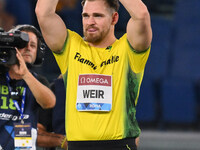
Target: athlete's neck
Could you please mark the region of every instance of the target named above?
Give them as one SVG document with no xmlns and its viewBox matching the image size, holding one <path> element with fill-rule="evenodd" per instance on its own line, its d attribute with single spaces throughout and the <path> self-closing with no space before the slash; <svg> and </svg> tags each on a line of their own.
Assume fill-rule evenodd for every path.
<svg viewBox="0 0 200 150">
<path fill-rule="evenodd" d="M 102 41 L 94 43 L 88 42 L 89 45 L 93 47 L 101 48 L 105 48 L 112 45 L 116 40 L 116 38 L 117 37 L 113 36 L 112 37 L 108 39 L 106 38 L 105 37 Z"/>
</svg>

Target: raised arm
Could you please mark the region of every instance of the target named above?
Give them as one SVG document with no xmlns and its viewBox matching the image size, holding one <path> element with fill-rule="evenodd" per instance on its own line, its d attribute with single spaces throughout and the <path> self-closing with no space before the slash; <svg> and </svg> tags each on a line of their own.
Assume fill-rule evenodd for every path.
<svg viewBox="0 0 200 150">
<path fill-rule="evenodd" d="M 59 0 L 38 0 L 36 6 L 35 10 L 39 25 L 43 36 L 48 46 L 52 51 L 57 52 L 61 51 L 62 49 L 67 36 L 67 32 L 66 27 L 63 21 L 56 13 L 56 8 L 58 1 Z"/>
<path fill-rule="evenodd" d="M 138 51 L 142 51 L 146 49 L 150 46 L 152 39 L 152 32 L 150 19 L 150 15 L 147 8 L 144 3 L 140 0 L 119 0 L 129 13 L 131 17 L 127 25 L 127 36 L 128 40 L 133 48 Z"/>
<path fill-rule="evenodd" d="M 32 74 L 28 69 L 26 66 L 26 65 L 22 56 L 18 50 L 16 50 L 17 54 L 18 55 L 16 55 L 19 61 L 19 64 L 15 64 L 11 66 L 9 70 L 9 74 L 12 79 L 14 79 L 18 80 L 23 79 L 26 83 L 30 89 L 38 104 L 43 108 L 51 108 L 55 106 L 56 98 L 53 92 L 47 87 L 38 81 Z"/>
<path fill-rule="evenodd" d="M 23 77 L 23 78 L 27 84 L 34 96 L 37 102 L 41 107 L 45 109 L 46 108 L 51 108 L 55 106 L 56 100 L 55 96 L 51 90 L 46 86 L 44 85 L 40 82 L 29 72 L 27 72 Z"/>
</svg>

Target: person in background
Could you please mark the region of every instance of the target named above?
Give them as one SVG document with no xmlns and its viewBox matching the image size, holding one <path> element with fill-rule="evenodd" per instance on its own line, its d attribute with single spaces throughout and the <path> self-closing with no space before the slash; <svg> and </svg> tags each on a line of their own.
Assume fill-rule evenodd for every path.
<svg viewBox="0 0 200 150">
<path fill-rule="evenodd" d="M 67 26 L 69 28 L 73 31 L 77 32 L 78 34 L 82 36 L 83 35 L 82 30 L 82 23 L 81 12 L 82 8 L 81 4 L 81 0 L 59 0 L 58 4 L 56 8 L 56 12 L 62 19 Z M 75 18 L 77 19 L 74 19 Z"/>
<path fill-rule="evenodd" d="M 39 31 L 33 26 L 24 24 L 26 25 L 19 25 L 10 30 L 9 32 L 14 32 L 18 30 L 27 35 L 28 39 L 29 39 L 27 45 L 23 48 L 15 48 L 16 52 L 16 56 L 17 62 L 12 64 L 1 64 L 0 85 L 1 89 L 2 89 L 0 93 L 1 97 L 0 106 L 0 134 L 1 138 L 0 143 L 0 149 L 6 150 L 10 150 L 27 149 L 36 150 L 37 128 L 37 112 L 39 107 L 46 108 L 50 108 L 54 107 L 56 99 L 54 94 L 49 88 L 48 81 L 43 77 L 39 75 L 31 70 L 32 66 L 41 65 L 43 60 L 44 43 L 41 35 Z"/>
<path fill-rule="evenodd" d="M 152 32 L 150 20 L 150 15 L 147 8 L 141 0 L 83 0 L 82 3 L 83 8 L 82 13 L 83 32 L 84 36 L 83 38 L 78 34 L 68 29 L 63 21 L 55 11 L 59 0 L 38 0 L 35 11 L 42 33 L 47 44 L 52 51 L 63 76 L 66 90 L 66 104 L 65 123 L 66 135 L 68 142 L 68 150 L 120 150 L 137 149 L 136 140 L 139 136 L 141 131 L 137 123 L 136 116 L 136 107 L 145 67 L 150 51 L 150 47 L 152 39 Z M 119 2 L 123 5 L 130 14 L 130 18 L 127 25 L 126 33 L 118 40 L 115 36 L 115 25 L 117 24 L 119 16 L 118 12 Z"/>
<path fill-rule="evenodd" d="M 0 0 L 0 27 L 6 31 L 10 30 L 15 24 L 16 20 L 16 18 L 7 12 L 6 12 L 5 8 L 6 4 L 6 0 Z"/>
<path fill-rule="evenodd" d="M 37 145 L 40 147 L 44 147 L 45 149 L 46 150 L 50 150 L 67 149 L 67 143 L 65 131 L 65 123 L 64 125 L 65 119 L 65 91 L 64 84 L 62 76 L 59 76 L 58 79 L 54 80 L 51 84 L 50 87 L 51 89 L 54 93 L 56 97 L 56 104 L 54 108 L 50 109 L 40 109 L 39 114 L 39 118 L 37 128 L 38 126 L 38 132 Z"/>
<path fill-rule="evenodd" d="M 74 9 L 76 6 L 78 2 L 79 1 L 81 0 L 59 0 L 58 4 L 56 8 L 57 13 L 58 12 L 64 10 L 65 8 L 70 9 Z"/>
</svg>

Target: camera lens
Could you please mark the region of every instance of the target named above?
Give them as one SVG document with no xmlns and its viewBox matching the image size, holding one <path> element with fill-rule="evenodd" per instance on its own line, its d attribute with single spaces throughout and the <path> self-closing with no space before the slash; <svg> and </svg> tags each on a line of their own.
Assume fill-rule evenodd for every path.
<svg viewBox="0 0 200 150">
<path fill-rule="evenodd" d="M 4 64 L 5 66 L 5 64 L 10 65 L 16 64 L 18 61 L 16 55 L 16 49 L 14 47 L 4 46 L 0 46 L 0 64 Z"/>
<path fill-rule="evenodd" d="M 0 51 L 0 62 L 5 63 L 9 60 L 10 56 L 10 53 L 8 51 L 2 50 L 4 51 Z"/>
</svg>

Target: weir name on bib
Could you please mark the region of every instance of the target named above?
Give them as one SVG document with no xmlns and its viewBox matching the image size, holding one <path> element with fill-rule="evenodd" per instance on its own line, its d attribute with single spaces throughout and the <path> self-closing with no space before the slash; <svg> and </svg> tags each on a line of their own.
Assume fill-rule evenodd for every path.
<svg viewBox="0 0 200 150">
<path fill-rule="evenodd" d="M 78 111 L 110 111 L 112 107 L 112 76 L 107 75 L 95 74 L 83 74 L 79 75 L 78 83 L 77 96 L 77 100 L 76 107 Z"/>
</svg>

